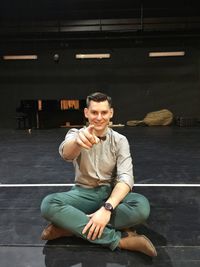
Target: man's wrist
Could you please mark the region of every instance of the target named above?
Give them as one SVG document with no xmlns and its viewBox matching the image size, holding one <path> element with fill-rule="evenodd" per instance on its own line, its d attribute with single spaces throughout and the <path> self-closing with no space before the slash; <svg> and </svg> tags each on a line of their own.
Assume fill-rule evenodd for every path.
<svg viewBox="0 0 200 267">
<path fill-rule="evenodd" d="M 77 135 L 75 139 L 75 143 L 80 149 L 82 147 L 79 142 L 80 142 L 80 139 L 79 134 L 80 130 L 78 130 Z"/>
<path fill-rule="evenodd" d="M 112 213 L 114 209 L 111 203 L 107 202 L 106 201 L 103 205 L 103 206 L 106 210 L 111 212 Z"/>
</svg>

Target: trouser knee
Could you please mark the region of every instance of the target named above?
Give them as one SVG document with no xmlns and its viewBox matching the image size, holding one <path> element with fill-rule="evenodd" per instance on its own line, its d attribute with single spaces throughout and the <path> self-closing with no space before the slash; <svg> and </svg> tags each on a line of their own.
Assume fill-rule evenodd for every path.
<svg viewBox="0 0 200 267">
<path fill-rule="evenodd" d="M 52 214 L 52 207 L 54 196 L 54 194 L 50 194 L 52 195 L 47 195 L 42 201 L 40 209 L 41 209 L 41 214 L 45 219 L 49 220 L 51 218 Z"/>
<path fill-rule="evenodd" d="M 145 196 L 141 196 L 138 201 L 139 201 L 138 206 L 140 211 L 141 221 L 146 221 L 149 216 L 150 212 L 150 204 L 148 200 Z"/>
</svg>

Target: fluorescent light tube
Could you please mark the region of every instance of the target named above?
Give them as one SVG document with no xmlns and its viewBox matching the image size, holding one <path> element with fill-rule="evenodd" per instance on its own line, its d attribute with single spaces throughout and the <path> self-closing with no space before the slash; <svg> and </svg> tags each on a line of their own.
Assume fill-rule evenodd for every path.
<svg viewBox="0 0 200 267">
<path fill-rule="evenodd" d="M 36 55 L 4 55 L 3 58 L 5 60 L 35 60 L 39 57 Z"/>
<path fill-rule="evenodd" d="M 183 56 L 185 55 L 185 51 L 175 51 L 171 52 L 149 52 L 149 57 L 168 57 L 179 56 Z"/>
<path fill-rule="evenodd" d="M 76 59 L 105 59 L 110 58 L 111 55 L 108 53 L 100 53 L 98 54 L 76 54 Z"/>
</svg>

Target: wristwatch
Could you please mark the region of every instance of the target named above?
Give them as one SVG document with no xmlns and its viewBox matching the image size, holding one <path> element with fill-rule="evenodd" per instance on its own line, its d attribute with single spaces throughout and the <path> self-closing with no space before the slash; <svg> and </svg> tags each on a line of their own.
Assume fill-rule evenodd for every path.
<svg viewBox="0 0 200 267">
<path fill-rule="evenodd" d="M 113 207 L 110 203 L 106 202 L 103 204 L 103 207 L 107 210 L 111 212 L 113 211 Z"/>
</svg>

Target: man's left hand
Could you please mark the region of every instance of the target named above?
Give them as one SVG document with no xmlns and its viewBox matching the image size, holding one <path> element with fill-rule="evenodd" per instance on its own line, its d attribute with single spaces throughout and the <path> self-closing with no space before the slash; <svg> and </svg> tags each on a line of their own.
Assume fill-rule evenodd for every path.
<svg viewBox="0 0 200 267">
<path fill-rule="evenodd" d="M 88 230 L 87 238 L 93 240 L 95 240 L 97 237 L 100 238 L 103 232 L 105 227 L 108 223 L 110 221 L 111 213 L 111 212 L 107 210 L 103 207 L 102 207 L 94 213 L 87 216 L 91 218 L 90 219 L 86 226 L 84 228 L 82 232 L 82 234 L 85 234 Z"/>
</svg>

